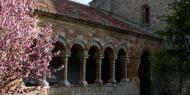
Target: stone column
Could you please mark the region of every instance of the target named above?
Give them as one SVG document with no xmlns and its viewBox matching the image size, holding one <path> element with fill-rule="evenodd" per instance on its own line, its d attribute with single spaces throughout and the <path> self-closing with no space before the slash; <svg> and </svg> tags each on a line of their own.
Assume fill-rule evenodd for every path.
<svg viewBox="0 0 190 95">
<path fill-rule="evenodd" d="M 95 56 L 96 62 L 96 78 L 95 83 L 100 85 L 104 83 L 103 82 L 101 78 L 102 66 L 102 59 L 105 58 L 101 55 L 99 56 Z"/>
<path fill-rule="evenodd" d="M 122 61 L 122 65 L 123 69 L 122 74 L 123 72 L 122 77 L 122 81 L 125 81 L 123 82 L 128 81 L 128 77 L 127 72 L 128 64 L 127 66 L 128 62 L 128 58 L 127 57 L 123 57 L 121 59 Z"/>
<path fill-rule="evenodd" d="M 88 86 L 88 84 L 86 80 L 86 64 L 87 58 L 90 56 L 86 55 L 81 55 L 80 58 L 80 62 L 81 66 L 80 70 L 81 68 L 80 73 L 80 80 L 79 84 L 82 86 Z"/>
<path fill-rule="evenodd" d="M 21 81 L 21 87 L 24 88 L 26 87 L 24 82 L 22 78 L 20 79 Z"/>
<path fill-rule="evenodd" d="M 63 72 L 63 79 L 62 84 L 65 86 L 70 86 L 70 84 L 67 78 L 68 76 L 68 57 L 69 59 L 70 55 L 65 55 L 63 56 L 62 57 L 62 64 L 64 65 Z"/>
<path fill-rule="evenodd" d="M 49 82 L 47 80 L 47 74 L 45 70 L 44 72 L 44 77 L 42 81 L 44 86 L 44 87 L 49 88 Z"/>
<path fill-rule="evenodd" d="M 109 58 L 110 66 L 110 78 L 108 82 L 111 83 L 116 83 L 115 76 L 115 64 L 116 58 L 115 57 L 111 57 Z"/>
</svg>

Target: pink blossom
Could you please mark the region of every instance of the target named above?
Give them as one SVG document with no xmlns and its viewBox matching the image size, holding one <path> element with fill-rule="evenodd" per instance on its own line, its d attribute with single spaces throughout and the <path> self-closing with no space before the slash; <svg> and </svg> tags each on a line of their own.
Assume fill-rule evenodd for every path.
<svg viewBox="0 0 190 95">
<path fill-rule="evenodd" d="M 35 74 L 35 75 L 38 79 L 42 81 L 44 77 L 46 72 L 49 72 L 48 68 L 47 68 L 52 57 L 52 53 L 51 52 L 53 48 L 52 42 L 53 43 L 54 43 L 56 39 L 54 39 L 58 36 L 53 35 L 52 31 L 51 24 L 49 24 L 45 27 L 40 27 L 37 25 L 37 21 L 36 17 L 33 13 L 33 6 L 34 0 L 0 0 L 0 4 L 1 8 L 0 13 L 0 25 L 1 29 L 0 36 L 0 84 L 1 82 L 0 89 L 0 95 L 4 93 L 17 93 L 22 92 L 21 85 L 21 81 L 20 81 L 22 78 L 31 77 Z"/>
</svg>

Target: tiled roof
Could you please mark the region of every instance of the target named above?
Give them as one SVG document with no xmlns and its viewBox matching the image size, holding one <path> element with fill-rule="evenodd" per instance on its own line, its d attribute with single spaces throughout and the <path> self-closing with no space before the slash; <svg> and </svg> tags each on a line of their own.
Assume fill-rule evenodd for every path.
<svg viewBox="0 0 190 95">
<path fill-rule="evenodd" d="M 35 7 L 39 10 L 44 11 L 55 13 L 59 13 L 59 14 L 74 18 L 83 20 L 96 23 L 103 24 L 101 25 L 109 26 L 121 29 L 133 31 L 136 30 L 135 32 L 141 33 L 142 34 L 146 34 L 150 35 L 150 33 L 139 31 L 138 30 L 140 29 L 137 29 L 129 24 L 123 22 L 113 17 L 107 13 L 97 9 L 93 8 L 93 7 L 81 4 L 67 0 L 38 0 Z"/>
<path fill-rule="evenodd" d="M 99 10 L 89 6 L 84 5 L 70 1 L 66 0 L 38 0 L 37 5 L 36 3 L 38 9 L 50 12 L 59 13 L 67 16 L 76 18 L 93 22 L 99 23 L 105 25 L 111 26 L 124 29 L 128 29 L 128 28 L 127 24 L 124 23 L 110 16 L 110 15 L 103 12 Z"/>
</svg>

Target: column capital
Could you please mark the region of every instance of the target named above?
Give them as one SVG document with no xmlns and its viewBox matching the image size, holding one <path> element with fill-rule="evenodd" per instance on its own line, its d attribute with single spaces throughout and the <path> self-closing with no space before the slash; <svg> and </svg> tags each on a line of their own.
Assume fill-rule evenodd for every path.
<svg viewBox="0 0 190 95">
<path fill-rule="evenodd" d="M 66 58 L 68 58 L 72 55 L 68 54 L 63 54 L 65 55 L 61 55 L 61 57 Z"/>
<path fill-rule="evenodd" d="M 78 57 L 82 59 L 86 59 L 90 56 L 86 54 L 82 54 Z"/>
<path fill-rule="evenodd" d="M 122 59 L 120 60 L 127 61 L 129 60 L 129 57 L 124 56 L 120 58 Z"/>
<path fill-rule="evenodd" d="M 107 57 L 111 60 L 116 60 L 117 58 L 117 56 L 109 56 Z"/>
<path fill-rule="evenodd" d="M 95 55 L 94 58 L 97 59 L 103 59 L 105 57 L 102 55 Z"/>
</svg>

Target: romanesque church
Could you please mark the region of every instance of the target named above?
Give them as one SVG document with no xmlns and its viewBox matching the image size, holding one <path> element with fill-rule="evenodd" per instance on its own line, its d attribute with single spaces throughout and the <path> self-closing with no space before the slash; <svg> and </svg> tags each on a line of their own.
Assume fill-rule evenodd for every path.
<svg viewBox="0 0 190 95">
<path fill-rule="evenodd" d="M 50 68 L 54 78 L 46 78 L 47 85 L 49 85 L 48 92 L 52 95 L 152 95 L 155 91 L 151 87 L 150 65 L 148 59 L 150 54 L 162 48 L 162 40 L 155 35 L 154 36 L 154 31 L 161 30 L 165 27 L 164 17 L 168 11 L 168 5 L 172 0 L 94 0 L 88 4 L 89 6 L 66 0 L 37 0 L 35 7 L 35 13 L 39 16 L 40 25 L 44 25 L 50 21 L 53 25 L 53 31 L 59 34 L 59 41 L 56 43 L 52 53 L 60 51 L 59 55 L 54 57 L 50 63 L 49 69 Z M 54 70 L 61 67 L 64 64 L 64 68 L 58 71 Z M 26 86 L 35 85 L 30 83 L 25 83 Z"/>
</svg>

